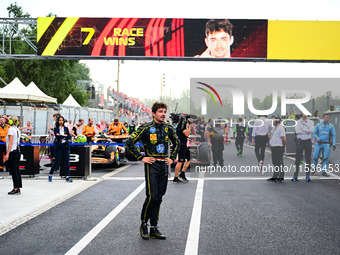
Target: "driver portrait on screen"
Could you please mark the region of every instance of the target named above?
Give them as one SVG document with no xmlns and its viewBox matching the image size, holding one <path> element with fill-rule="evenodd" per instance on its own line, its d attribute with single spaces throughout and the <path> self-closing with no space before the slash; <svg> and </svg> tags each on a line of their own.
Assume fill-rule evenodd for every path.
<svg viewBox="0 0 340 255">
<path fill-rule="evenodd" d="M 205 42 L 207 48 L 202 54 L 196 57 L 202 57 L 211 58 L 209 57 L 218 58 L 231 58 L 230 51 L 230 46 L 234 43 L 234 38 L 232 35 L 232 30 L 233 26 L 228 19 L 211 19 L 206 23 L 205 32 L 206 37 Z"/>
</svg>

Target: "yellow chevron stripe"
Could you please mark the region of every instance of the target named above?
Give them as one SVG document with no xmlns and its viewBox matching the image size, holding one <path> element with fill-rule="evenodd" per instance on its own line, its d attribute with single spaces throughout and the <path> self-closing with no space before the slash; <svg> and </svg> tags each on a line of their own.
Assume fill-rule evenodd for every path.
<svg viewBox="0 0 340 255">
<path fill-rule="evenodd" d="M 63 23 L 46 47 L 42 54 L 42 56 L 53 56 L 62 42 L 64 40 L 68 33 L 75 24 L 79 18 L 80 17 L 76 17 L 72 18 L 66 18 L 64 22 Z"/>
<path fill-rule="evenodd" d="M 55 18 L 56 17 L 38 17 L 37 24 L 37 42 L 39 42 L 39 41 L 44 33 L 45 33 L 47 29 L 51 24 Z"/>
</svg>

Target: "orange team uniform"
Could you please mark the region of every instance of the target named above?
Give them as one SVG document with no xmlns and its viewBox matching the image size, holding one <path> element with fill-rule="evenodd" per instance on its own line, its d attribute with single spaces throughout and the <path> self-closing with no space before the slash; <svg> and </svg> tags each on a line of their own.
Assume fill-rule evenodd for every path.
<svg viewBox="0 0 340 255">
<path fill-rule="evenodd" d="M 128 132 L 126 128 L 123 123 L 119 122 L 118 123 L 116 126 L 114 123 L 114 122 L 110 124 L 108 132 L 111 134 L 117 135 L 121 135 L 121 130 L 123 129 L 125 133 L 129 133 Z"/>
<path fill-rule="evenodd" d="M 84 126 L 82 130 L 82 134 L 86 136 L 87 137 L 92 138 L 95 134 L 95 127 L 92 125 L 93 126 L 89 126 L 88 124 Z M 88 133 L 92 133 L 91 135 Z"/>
<path fill-rule="evenodd" d="M 6 143 L 6 137 L 10 126 L 6 124 L 5 123 L 4 127 L 0 126 L 0 142 Z"/>
<path fill-rule="evenodd" d="M 5 143 L 6 143 L 6 137 L 8 133 L 9 128 L 10 126 L 6 124 L 2 127 L 1 125 L 0 128 L 0 142 Z M 0 158 L 1 156 L 0 163 L 0 168 L 1 170 L 3 169 L 4 157 L 5 153 L 6 155 L 6 145 L 4 144 L 0 144 Z"/>
</svg>

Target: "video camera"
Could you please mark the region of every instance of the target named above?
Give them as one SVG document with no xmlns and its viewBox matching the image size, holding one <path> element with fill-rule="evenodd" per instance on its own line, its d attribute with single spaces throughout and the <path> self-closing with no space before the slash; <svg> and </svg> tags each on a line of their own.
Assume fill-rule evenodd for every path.
<svg viewBox="0 0 340 255">
<path fill-rule="evenodd" d="M 193 123 L 196 119 L 197 121 L 197 116 L 192 114 L 178 113 L 170 113 L 170 117 L 172 120 L 174 124 L 178 124 L 177 127 L 177 129 L 181 130 L 185 130 L 186 129 L 186 125 L 189 121 L 189 123 Z"/>
</svg>

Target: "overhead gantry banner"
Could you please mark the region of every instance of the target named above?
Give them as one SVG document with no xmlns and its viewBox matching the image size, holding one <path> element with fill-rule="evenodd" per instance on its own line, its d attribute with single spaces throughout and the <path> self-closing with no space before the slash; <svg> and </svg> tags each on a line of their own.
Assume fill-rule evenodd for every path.
<svg viewBox="0 0 340 255">
<path fill-rule="evenodd" d="M 134 58 L 176 58 L 183 59 L 210 58 L 211 60 L 225 58 L 285 60 L 340 60 L 340 22 L 334 21 L 277 21 L 241 19 L 200 19 L 158 18 L 65 18 L 46 17 L 38 19 L 38 54 L 44 56 L 66 55 L 94 57 L 103 56 L 129 57 Z"/>
</svg>

